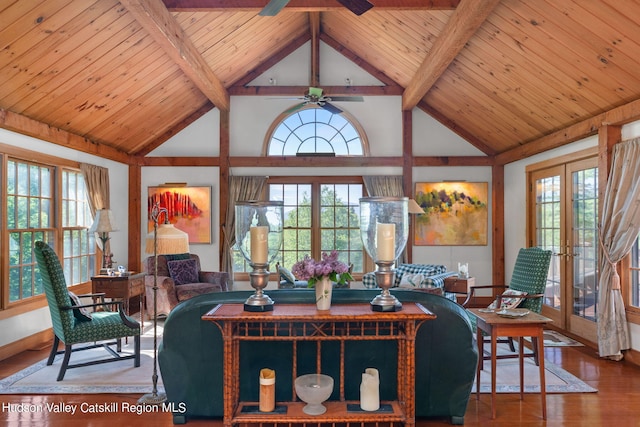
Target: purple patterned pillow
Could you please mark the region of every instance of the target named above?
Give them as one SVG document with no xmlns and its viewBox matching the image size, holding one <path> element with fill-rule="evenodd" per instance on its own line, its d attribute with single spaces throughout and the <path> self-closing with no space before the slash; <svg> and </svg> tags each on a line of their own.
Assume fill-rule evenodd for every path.
<svg viewBox="0 0 640 427">
<path fill-rule="evenodd" d="M 194 283 L 199 283 L 199 278 L 197 268 L 197 261 L 194 259 L 189 259 L 185 260 L 178 260 L 170 261 L 167 263 L 170 276 L 174 281 L 176 285 L 180 285 Z"/>
</svg>

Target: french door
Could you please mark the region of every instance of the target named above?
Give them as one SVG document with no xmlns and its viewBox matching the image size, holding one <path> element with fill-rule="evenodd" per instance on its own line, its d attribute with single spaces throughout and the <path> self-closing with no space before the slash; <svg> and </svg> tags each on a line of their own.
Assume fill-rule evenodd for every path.
<svg viewBox="0 0 640 427">
<path fill-rule="evenodd" d="M 559 163 L 527 171 L 530 192 L 528 200 L 529 240 L 532 246 L 538 246 L 553 252 L 543 307 L 543 314 L 551 318 L 558 327 L 590 341 L 597 342 L 596 319 L 597 303 L 598 265 L 597 259 L 598 247 L 597 221 L 598 217 L 598 178 L 597 157 L 588 157 L 572 156 L 572 158 L 558 159 Z M 591 153 L 590 149 L 582 155 Z"/>
</svg>

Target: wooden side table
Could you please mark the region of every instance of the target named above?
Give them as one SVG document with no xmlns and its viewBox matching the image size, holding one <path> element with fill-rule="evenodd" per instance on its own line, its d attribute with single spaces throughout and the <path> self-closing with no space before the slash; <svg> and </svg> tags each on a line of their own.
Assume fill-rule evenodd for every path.
<svg viewBox="0 0 640 427">
<path fill-rule="evenodd" d="M 462 278 L 455 276 L 451 276 L 444 279 L 444 288 L 446 292 L 458 293 L 463 294 L 468 294 L 471 287 L 475 286 L 475 277 Z"/>
<path fill-rule="evenodd" d="M 129 316 L 129 301 L 132 297 L 139 296 L 139 309 L 141 324 L 143 328 L 143 313 L 145 294 L 145 279 L 146 273 L 139 273 L 126 276 L 114 276 L 100 275 L 92 277 L 92 293 L 104 293 L 104 298 L 117 298 L 123 300 L 123 310 Z"/>
<path fill-rule="evenodd" d="M 530 313 L 522 317 L 514 318 L 502 317 L 493 312 L 488 313 L 480 310 L 484 309 L 468 309 L 477 319 L 477 338 L 479 357 L 481 362 L 483 354 L 483 331 L 491 336 L 491 398 L 492 420 L 496 417 L 495 399 L 496 395 L 496 377 L 497 343 L 498 336 L 518 337 L 519 351 L 520 395 L 520 400 L 524 400 L 524 337 L 534 337 L 538 339 L 540 389 L 543 419 L 546 419 L 546 392 L 544 358 L 544 346 L 543 327 L 552 320 L 536 313 Z M 476 382 L 476 398 L 479 399 L 480 391 L 480 374 L 483 363 L 478 363 Z"/>
</svg>

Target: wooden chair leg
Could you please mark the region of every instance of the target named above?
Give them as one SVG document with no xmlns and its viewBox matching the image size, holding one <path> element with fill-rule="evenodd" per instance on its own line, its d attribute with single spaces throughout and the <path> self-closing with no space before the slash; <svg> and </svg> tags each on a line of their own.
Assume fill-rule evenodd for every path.
<svg viewBox="0 0 640 427">
<path fill-rule="evenodd" d="M 65 345 L 65 351 L 64 356 L 60 370 L 57 379 L 57 381 L 61 381 L 64 377 L 66 372 L 69 361 L 72 351 L 72 346 L 70 345 Z"/>
<path fill-rule="evenodd" d="M 134 367 L 139 367 L 140 365 L 140 352 L 141 340 L 140 335 L 136 335 L 134 338 L 134 351 L 135 355 L 134 362 Z"/>
<path fill-rule="evenodd" d="M 516 351 L 515 349 L 514 342 L 512 337 L 508 337 L 508 344 L 511 352 L 515 352 Z"/>
<path fill-rule="evenodd" d="M 54 334 L 54 340 L 52 348 L 48 359 L 46 364 L 49 366 L 53 364 L 55 357 L 57 354 L 58 346 L 60 341 L 58 337 Z"/>
</svg>

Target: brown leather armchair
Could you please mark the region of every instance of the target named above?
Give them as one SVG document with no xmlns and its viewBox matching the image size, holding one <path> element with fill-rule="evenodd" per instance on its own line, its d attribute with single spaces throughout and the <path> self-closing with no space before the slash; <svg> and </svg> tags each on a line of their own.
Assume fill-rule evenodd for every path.
<svg viewBox="0 0 640 427">
<path fill-rule="evenodd" d="M 166 315 L 180 302 L 198 295 L 228 290 L 228 272 L 213 272 L 201 271 L 199 257 L 195 254 L 189 254 L 188 258 L 183 255 L 158 255 L 158 271 L 157 284 L 158 288 L 157 299 L 157 316 Z M 169 263 L 170 261 L 194 260 L 195 266 L 196 282 L 178 283 L 172 278 Z M 147 309 L 149 316 L 153 317 L 153 301 L 154 271 L 155 265 L 154 256 L 146 258 L 144 267 L 147 274 L 145 278 Z"/>
</svg>

